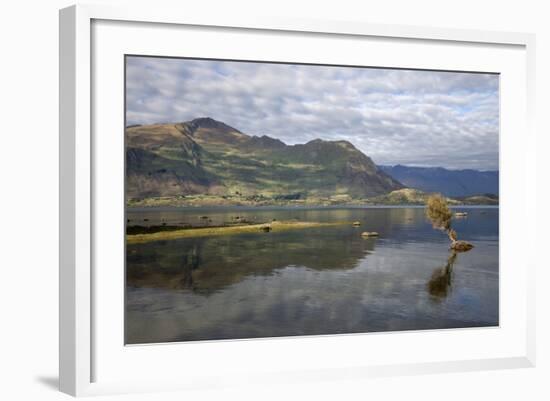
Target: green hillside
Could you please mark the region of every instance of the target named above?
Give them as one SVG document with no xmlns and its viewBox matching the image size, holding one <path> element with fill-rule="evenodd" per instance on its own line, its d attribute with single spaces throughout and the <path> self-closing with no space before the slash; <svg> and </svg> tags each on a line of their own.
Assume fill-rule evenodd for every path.
<svg viewBox="0 0 550 401">
<path fill-rule="evenodd" d="M 254 204 L 307 203 L 328 204 L 363 199 L 384 194 L 403 188 L 401 184 L 379 169 L 370 158 L 346 141 L 324 141 L 319 139 L 297 145 L 287 145 L 279 140 L 265 136 L 249 136 L 221 122 L 208 118 L 201 118 L 183 123 L 127 127 L 126 131 L 127 203 L 132 204 Z"/>
</svg>

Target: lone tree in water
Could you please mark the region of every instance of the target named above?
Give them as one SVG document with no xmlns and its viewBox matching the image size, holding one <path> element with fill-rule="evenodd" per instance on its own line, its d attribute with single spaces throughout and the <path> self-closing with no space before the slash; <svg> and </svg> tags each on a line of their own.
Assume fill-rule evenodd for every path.
<svg viewBox="0 0 550 401">
<path fill-rule="evenodd" d="M 463 251 L 467 251 L 473 248 L 473 245 L 465 241 L 461 241 L 457 240 L 457 232 L 451 228 L 452 213 L 449 208 L 446 199 L 439 194 L 429 195 L 426 204 L 426 214 L 432 223 L 433 227 L 446 232 L 451 242 L 451 249 L 459 252 Z"/>
</svg>

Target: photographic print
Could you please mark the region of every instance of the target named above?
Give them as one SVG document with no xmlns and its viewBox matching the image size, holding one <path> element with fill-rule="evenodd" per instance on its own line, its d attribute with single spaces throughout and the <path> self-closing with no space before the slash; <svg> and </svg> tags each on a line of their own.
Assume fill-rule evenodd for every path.
<svg viewBox="0 0 550 401">
<path fill-rule="evenodd" d="M 362 66 L 320 65 L 126 55 L 125 60 L 125 278 L 125 343 L 132 344 L 462 328 L 499 326 L 499 75 L 486 73 L 397 69 Z"/>
</svg>

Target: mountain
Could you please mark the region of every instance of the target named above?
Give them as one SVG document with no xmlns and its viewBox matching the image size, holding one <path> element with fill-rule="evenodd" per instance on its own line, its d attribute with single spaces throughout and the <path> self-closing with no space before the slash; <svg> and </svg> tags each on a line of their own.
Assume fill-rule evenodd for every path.
<svg viewBox="0 0 550 401">
<path fill-rule="evenodd" d="M 310 202 L 361 199 L 380 195 L 403 188 L 402 184 L 378 168 L 370 158 L 346 141 L 326 141 L 318 139 L 303 144 L 289 145 L 268 136 L 250 136 L 222 122 L 209 118 L 198 118 L 187 122 L 171 124 L 142 125 L 127 127 L 125 131 L 126 149 L 126 192 L 128 202 L 156 197 L 203 198 L 222 203 L 241 203 L 251 202 L 267 204 L 274 201 L 297 201 Z"/>
<path fill-rule="evenodd" d="M 414 167 L 399 165 L 394 166 L 379 166 L 380 169 L 393 177 L 407 187 L 415 188 L 425 192 L 439 192 L 447 196 L 456 197 L 465 197 L 483 194 L 498 195 L 499 191 L 499 175 L 498 171 L 481 171 L 469 169 L 461 170 L 450 170 L 439 167 L 432 168 Z"/>
</svg>

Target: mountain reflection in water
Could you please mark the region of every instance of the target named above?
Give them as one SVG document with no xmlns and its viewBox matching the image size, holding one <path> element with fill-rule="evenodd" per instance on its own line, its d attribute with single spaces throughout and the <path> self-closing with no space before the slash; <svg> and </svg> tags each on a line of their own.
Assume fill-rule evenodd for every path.
<svg viewBox="0 0 550 401">
<path fill-rule="evenodd" d="M 361 221 L 361 227 L 355 228 L 350 225 L 313 228 L 294 231 L 193 238 L 127 245 L 126 342 L 131 344 L 176 341 L 345 333 L 489 326 L 498 325 L 498 209 L 469 209 L 469 217 L 454 223 L 462 237 L 476 244 L 472 251 L 458 255 L 449 252 L 447 237 L 432 229 L 421 208 L 345 209 L 268 209 L 158 210 L 128 211 L 128 219 L 144 221 L 199 221 L 201 215 L 208 215 L 214 224 L 228 220 L 237 213 L 245 218 L 263 221 L 297 219 L 308 221 Z M 361 238 L 360 233 L 365 230 L 380 232 L 380 238 Z"/>
</svg>

